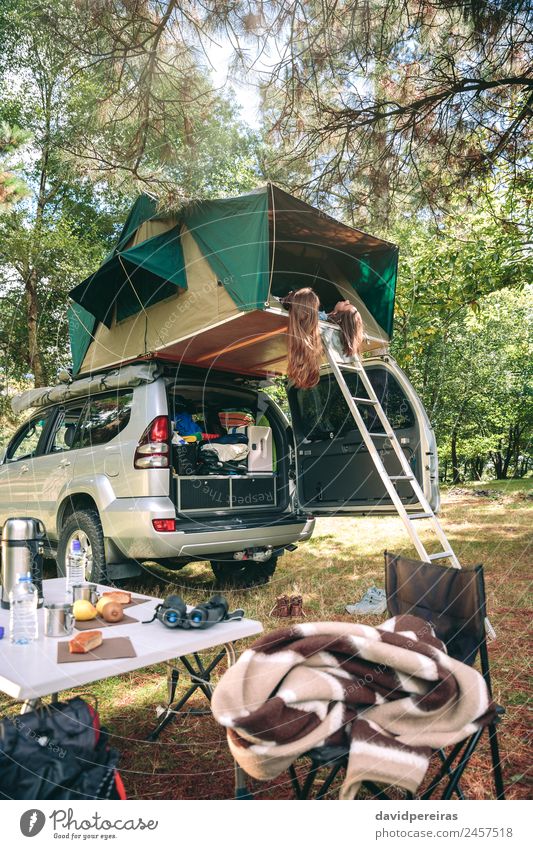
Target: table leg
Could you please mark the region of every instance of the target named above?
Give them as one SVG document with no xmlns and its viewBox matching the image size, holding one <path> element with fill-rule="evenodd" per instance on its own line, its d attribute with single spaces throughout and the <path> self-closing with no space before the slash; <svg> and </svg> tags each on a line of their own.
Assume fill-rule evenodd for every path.
<svg viewBox="0 0 533 849">
<path fill-rule="evenodd" d="M 33 711 L 39 707 L 41 703 L 41 697 L 36 699 L 29 699 L 25 700 L 21 706 L 20 711 L 20 715 L 22 715 Z"/>
<path fill-rule="evenodd" d="M 145 738 L 150 741 L 155 741 L 161 732 L 172 720 L 181 710 L 197 689 L 201 690 L 210 702 L 212 692 L 212 686 L 210 682 L 210 675 L 226 654 L 226 647 L 223 648 L 206 668 L 204 666 L 198 654 L 194 653 L 192 657 L 196 665 L 196 669 L 189 657 L 184 656 L 177 659 L 185 668 L 191 681 L 191 685 L 186 692 L 177 702 L 172 702 L 179 677 L 179 670 L 175 668 L 171 670 L 169 681 L 169 703 L 160 715 L 160 719 L 155 729 Z M 199 710 L 193 710 L 192 713 L 198 714 Z"/>
<path fill-rule="evenodd" d="M 43 704 L 42 698 L 41 697 L 34 699 L 28 699 L 23 702 L 20 711 L 20 715 L 33 711 Z M 50 704 L 54 705 L 59 703 L 59 693 L 55 692 L 55 693 L 50 694 Z"/>
<path fill-rule="evenodd" d="M 156 741 L 163 730 L 181 710 L 198 688 L 201 690 L 210 702 L 213 689 L 210 680 L 211 673 L 226 655 L 229 668 L 236 663 L 237 657 L 234 643 L 225 643 L 222 650 L 206 668 L 203 664 L 197 652 L 192 655 L 196 665 L 196 669 L 188 656 L 184 656 L 177 659 L 183 665 L 189 676 L 191 685 L 184 694 L 177 702 L 173 702 L 179 677 L 179 668 L 171 667 L 168 680 L 169 694 L 169 703 L 161 714 L 159 722 L 155 728 L 147 737 L 147 741 Z M 234 799 L 254 799 L 248 788 L 246 774 L 234 760 Z M 196 713 L 199 711 L 190 711 Z"/>
<path fill-rule="evenodd" d="M 247 779 L 246 774 L 234 759 L 234 798 L 237 800 L 252 800 L 253 796 L 250 792 L 247 785 Z M 228 668 L 236 663 L 237 658 L 234 643 L 229 643 L 224 646 L 226 651 L 228 663 Z"/>
</svg>

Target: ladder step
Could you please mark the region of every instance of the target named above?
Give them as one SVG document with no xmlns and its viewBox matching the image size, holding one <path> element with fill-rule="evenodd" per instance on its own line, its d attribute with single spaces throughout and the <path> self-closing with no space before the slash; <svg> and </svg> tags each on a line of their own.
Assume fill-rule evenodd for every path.
<svg viewBox="0 0 533 849">
<path fill-rule="evenodd" d="M 393 433 L 389 434 L 380 432 L 369 432 L 369 436 L 371 437 L 378 438 L 385 438 L 392 439 L 394 435 Z"/>
<path fill-rule="evenodd" d="M 408 518 L 411 520 L 424 519 L 429 518 L 433 518 L 433 513 L 429 513 L 425 512 L 427 513 L 408 513 Z"/>
<path fill-rule="evenodd" d="M 356 403 L 364 404 L 369 405 L 376 406 L 378 402 L 375 400 L 364 398 L 353 396 L 352 395 L 352 400 Z"/>
<path fill-rule="evenodd" d="M 449 550 L 447 551 L 439 552 L 432 554 L 428 555 L 428 560 L 430 561 L 452 557 L 454 556 L 454 555 L 453 551 Z"/>
<path fill-rule="evenodd" d="M 392 481 L 407 481 L 414 480 L 416 476 L 412 475 L 390 475 L 389 478 Z"/>
</svg>

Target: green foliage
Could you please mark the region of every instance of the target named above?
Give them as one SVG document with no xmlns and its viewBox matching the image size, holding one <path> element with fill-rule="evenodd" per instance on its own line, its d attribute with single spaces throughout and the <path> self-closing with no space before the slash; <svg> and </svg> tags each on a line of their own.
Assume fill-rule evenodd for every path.
<svg viewBox="0 0 533 849">
<path fill-rule="evenodd" d="M 393 344 L 393 352 L 419 390 L 435 428 L 440 451 L 441 467 L 455 476 L 480 477 L 486 468 L 499 477 L 525 474 L 529 467 L 530 446 L 533 429 L 533 372 L 531 368 L 532 341 L 533 283 L 527 245 L 531 237 L 527 218 L 525 197 L 514 197 L 514 204 L 495 190 L 489 194 L 491 210 L 478 206 L 471 209 L 458 202 L 443 227 L 421 222 L 402 224 L 397 236 L 405 254 L 401 262 L 397 304 L 397 334 Z"/>
<path fill-rule="evenodd" d="M 69 361 L 66 314 L 68 291 L 101 263 L 138 190 L 149 188 L 165 205 L 193 197 L 240 193 L 257 185 L 256 136 L 241 125 L 230 97 L 212 91 L 208 76 L 195 60 L 194 50 L 183 41 L 175 58 L 169 59 L 169 43 L 157 41 L 158 23 L 148 6 L 121 7 L 117 18 L 111 3 L 101 4 L 100 26 L 94 27 L 95 4 L 76 3 L 75 14 L 71 0 L 53 0 L 45 6 L 35 0 L 10 0 L 0 7 L 0 37 L 4 50 L 0 65 L 0 139 L 9 150 L 23 137 L 9 129 L 20 124 L 32 138 L 19 173 L 31 192 L 28 201 L 0 219 L 0 365 L 6 386 L 33 377 L 37 385 L 53 381 L 58 367 Z M 133 51 L 125 61 L 115 41 L 119 17 L 125 28 L 120 35 Z M 157 55 L 157 73 L 148 79 L 151 45 Z M 11 202 L 20 186 L 4 182 Z M 0 212 L 2 203 L 2 184 L 0 179 Z"/>
<path fill-rule="evenodd" d="M 24 181 L 12 170 L 20 167 L 13 163 L 10 155 L 20 149 L 29 139 L 29 133 L 16 125 L 11 125 L 5 120 L 0 120 L 0 215 L 8 211 L 18 202 L 28 194 L 28 189 Z"/>
<path fill-rule="evenodd" d="M 27 325 L 25 321 L 25 300 L 24 281 L 29 269 L 34 269 L 37 281 L 37 296 L 40 308 L 38 327 L 39 341 L 47 378 L 53 379 L 59 366 L 68 364 L 67 323 L 68 290 L 79 282 L 80 276 L 90 273 L 103 257 L 103 242 L 92 234 L 80 234 L 78 222 L 71 221 L 65 213 L 44 218 L 38 229 L 26 227 L 27 220 L 24 213 L 18 212 L 0 219 L 0 295 L 2 307 L 2 320 L 0 341 L 2 345 L 4 373 L 18 380 L 31 369 L 24 354 L 27 350 Z"/>
<path fill-rule="evenodd" d="M 446 337 L 447 328 L 467 307 L 475 313 L 480 310 L 480 299 L 488 293 L 510 287 L 522 287 L 533 280 L 533 272 L 530 258 L 533 241 L 533 224 L 529 207 L 530 182 L 524 182 L 505 192 L 500 186 L 487 184 L 474 205 L 463 195 L 455 198 L 447 216 L 436 222 L 416 216 L 405 216 L 389 234 L 400 246 L 399 279 L 396 302 L 394 347 L 403 365 L 407 367 L 417 358 L 423 357 L 434 340 Z"/>
<path fill-rule="evenodd" d="M 380 236 L 399 208 L 444 210 L 456 191 L 468 183 L 474 192 L 476 184 L 504 162 L 514 165 L 508 176 L 511 181 L 529 161 L 531 108 L 533 100 L 531 73 L 531 5 L 526 3 L 473 3 L 469 0 L 397 0 L 393 3 L 378 0 L 338 0 L 334 3 L 310 1 L 298 4 L 282 1 L 265 11 L 268 28 L 277 28 L 279 43 L 271 73 L 263 84 L 265 119 L 274 148 L 269 166 L 279 178 L 316 200 L 329 195 L 355 226 L 369 227 Z"/>
<path fill-rule="evenodd" d="M 531 353 L 532 286 L 531 247 L 533 239 L 529 200 L 532 182 L 524 177 L 508 190 L 504 179 L 500 184 L 485 182 L 474 205 L 466 195 L 456 195 L 446 217 L 437 222 L 410 217 L 399 223 L 393 235 L 402 247 L 396 314 L 396 334 L 392 350 L 420 391 L 436 432 L 444 478 L 480 477 L 484 472 L 500 477 L 526 474 L 530 468 L 531 438 L 533 430 Z"/>
</svg>

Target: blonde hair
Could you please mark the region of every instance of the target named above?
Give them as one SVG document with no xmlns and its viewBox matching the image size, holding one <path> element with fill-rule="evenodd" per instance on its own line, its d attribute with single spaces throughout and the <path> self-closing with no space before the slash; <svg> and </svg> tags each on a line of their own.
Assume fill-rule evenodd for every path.
<svg viewBox="0 0 533 849">
<path fill-rule="evenodd" d="M 318 313 L 320 304 L 318 296 L 311 288 L 306 287 L 290 293 L 282 302 L 289 312 L 288 337 L 288 364 L 287 375 L 297 388 L 312 389 L 319 381 L 319 371 L 322 359 L 323 351 L 319 328 L 319 320 Z"/>
</svg>

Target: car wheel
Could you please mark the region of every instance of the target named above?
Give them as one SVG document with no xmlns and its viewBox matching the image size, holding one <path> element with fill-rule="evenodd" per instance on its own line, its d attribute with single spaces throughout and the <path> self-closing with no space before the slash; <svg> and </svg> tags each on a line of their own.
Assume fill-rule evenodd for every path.
<svg viewBox="0 0 533 849">
<path fill-rule="evenodd" d="M 256 586 L 268 583 L 275 571 L 277 564 L 277 557 L 273 556 L 267 561 L 260 563 L 254 562 L 253 560 L 237 561 L 210 561 L 212 569 L 218 585 L 222 587 L 239 587 L 243 588 Z"/>
<path fill-rule="evenodd" d="M 57 554 L 57 573 L 59 577 L 64 577 L 66 573 L 66 558 L 71 547 L 72 541 L 76 539 L 80 541 L 82 551 L 86 556 L 85 580 L 97 583 L 106 583 L 106 568 L 104 538 L 100 520 L 96 510 L 85 509 L 74 512 L 66 519 L 59 538 Z"/>
</svg>

